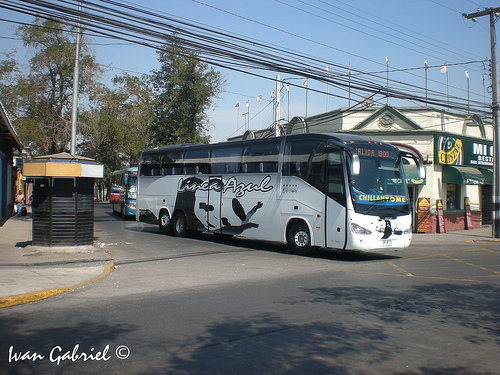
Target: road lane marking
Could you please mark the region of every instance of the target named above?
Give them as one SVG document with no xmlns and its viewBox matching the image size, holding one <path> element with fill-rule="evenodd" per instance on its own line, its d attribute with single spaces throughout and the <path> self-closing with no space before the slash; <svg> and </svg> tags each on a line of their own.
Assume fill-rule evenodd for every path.
<svg viewBox="0 0 500 375">
<path fill-rule="evenodd" d="M 396 265 L 391 261 L 385 262 L 388 264 L 392 267 L 396 269 L 406 276 L 413 277 L 411 276 L 415 276 L 409 272 L 408 272 L 400 267 Z"/>
<path fill-rule="evenodd" d="M 500 272 L 494 271 L 485 267 L 484 267 L 467 262 L 463 260 L 458 259 L 447 255 L 444 256 L 454 261 L 462 263 L 472 267 L 474 267 L 490 272 L 497 275 L 500 275 Z"/>
<path fill-rule="evenodd" d="M 500 272 L 472 263 L 456 258 L 459 254 L 478 252 L 487 252 L 496 254 L 500 254 L 500 252 L 483 248 L 456 252 L 436 254 L 412 258 L 387 261 L 379 261 L 371 263 L 356 264 L 331 269 L 333 270 L 354 273 L 403 277 L 411 277 L 423 279 L 427 279 L 451 281 L 460 281 L 478 283 L 490 283 L 497 282 Z M 404 262 L 414 261 L 415 262 L 429 262 L 446 261 L 448 260 L 455 261 L 459 263 L 491 273 L 491 275 L 478 275 L 471 278 L 444 277 L 434 276 L 416 275 L 407 271 L 398 265 Z M 397 274 L 386 272 L 380 272 L 374 271 L 372 272 L 366 267 L 371 266 L 383 265 L 385 264 L 398 271 L 401 274 Z"/>
</svg>

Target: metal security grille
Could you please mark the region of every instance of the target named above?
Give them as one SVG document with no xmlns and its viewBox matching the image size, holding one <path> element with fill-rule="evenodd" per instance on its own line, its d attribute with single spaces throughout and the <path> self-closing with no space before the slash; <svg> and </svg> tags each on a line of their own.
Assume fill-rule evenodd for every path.
<svg viewBox="0 0 500 375">
<path fill-rule="evenodd" d="M 33 245 L 48 246 L 68 246 L 91 245 L 93 241 L 93 178 L 44 178 L 35 180 L 33 194 Z"/>
</svg>

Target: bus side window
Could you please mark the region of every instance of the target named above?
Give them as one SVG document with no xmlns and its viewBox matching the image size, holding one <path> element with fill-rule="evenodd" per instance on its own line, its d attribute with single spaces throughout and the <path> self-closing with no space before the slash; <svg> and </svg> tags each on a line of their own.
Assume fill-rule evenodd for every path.
<svg viewBox="0 0 500 375">
<path fill-rule="evenodd" d="M 241 167 L 241 161 L 242 147 L 227 147 L 225 148 L 217 148 L 213 149 L 212 154 L 212 169 L 211 174 L 240 173 Z"/>
<path fill-rule="evenodd" d="M 273 141 L 250 144 L 244 148 L 242 160 L 243 170 L 242 168 L 243 173 L 270 173 L 278 171 L 279 147 L 280 147 L 279 141 L 273 140 Z"/>
<path fill-rule="evenodd" d="M 319 188 L 323 190 L 324 178 L 324 145 L 322 141 L 313 139 L 311 140 L 295 140 L 286 144 L 285 149 L 283 172 L 283 175 L 288 176 L 297 176 Z"/>
<path fill-rule="evenodd" d="M 328 153 L 327 162 L 327 167 L 328 181 L 327 192 L 328 196 L 336 201 L 345 207 L 345 193 L 344 176 L 342 164 L 342 155 L 340 150 L 332 150 Z"/>
<path fill-rule="evenodd" d="M 326 178 L 325 174 L 326 170 L 325 167 L 326 155 L 325 143 L 321 143 L 314 149 L 314 153 L 309 161 L 309 173 L 306 177 L 306 181 L 319 190 L 326 193 Z"/>
<path fill-rule="evenodd" d="M 182 150 L 175 150 L 167 153 L 163 155 L 161 165 L 161 175 L 179 175 L 183 173 L 183 164 L 182 166 L 183 159 Z"/>
<path fill-rule="evenodd" d="M 148 154 L 143 156 L 143 158 L 141 170 L 141 175 L 146 176 L 156 176 L 160 174 L 160 155 L 157 153 L 151 153 L 153 154 Z"/>
<path fill-rule="evenodd" d="M 210 153 L 208 148 L 203 148 L 201 149 L 187 149 L 184 159 L 184 174 L 210 174 Z"/>
</svg>

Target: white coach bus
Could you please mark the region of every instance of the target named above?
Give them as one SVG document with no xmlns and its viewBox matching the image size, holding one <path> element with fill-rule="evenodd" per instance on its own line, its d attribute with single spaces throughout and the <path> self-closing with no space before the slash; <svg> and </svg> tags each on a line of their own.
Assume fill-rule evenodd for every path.
<svg viewBox="0 0 500 375">
<path fill-rule="evenodd" d="M 286 242 L 293 253 L 305 255 L 310 254 L 319 247 L 364 251 L 407 248 L 412 238 L 411 213 L 403 167 L 403 159 L 413 159 L 422 178 L 424 174 L 423 164 L 415 155 L 400 150 L 395 146 L 369 138 L 346 134 L 299 134 L 280 137 L 213 144 L 188 144 L 147 149 L 142 153 L 139 171 L 137 209 L 137 220 L 159 225 L 161 231 L 184 237 L 189 230 L 232 236 L 236 235 L 257 239 Z"/>
</svg>

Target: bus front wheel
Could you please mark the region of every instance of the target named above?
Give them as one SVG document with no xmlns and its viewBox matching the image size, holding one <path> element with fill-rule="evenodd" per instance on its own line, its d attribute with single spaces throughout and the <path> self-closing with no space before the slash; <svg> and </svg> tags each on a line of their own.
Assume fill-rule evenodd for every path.
<svg viewBox="0 0 500 375">
<path fill-rule="evenodd" d="M 187 222 L 186 217 L 183 212 L 179 212 L 175 214 L 173 222 L 173 231 L 175 236 L 181 237 L 185 237 L 187 233 Z"/>
<path fill-rule="evenodd" d="M 287 236 L 287 240 L 288 246 L 293 253 L 299 255 L 313 255 L 318 248 L 311 246 L 311 238 L 309 229 L 304 222 L 297 222 L 292 226 L 288 232 Z"/>
</svg>

